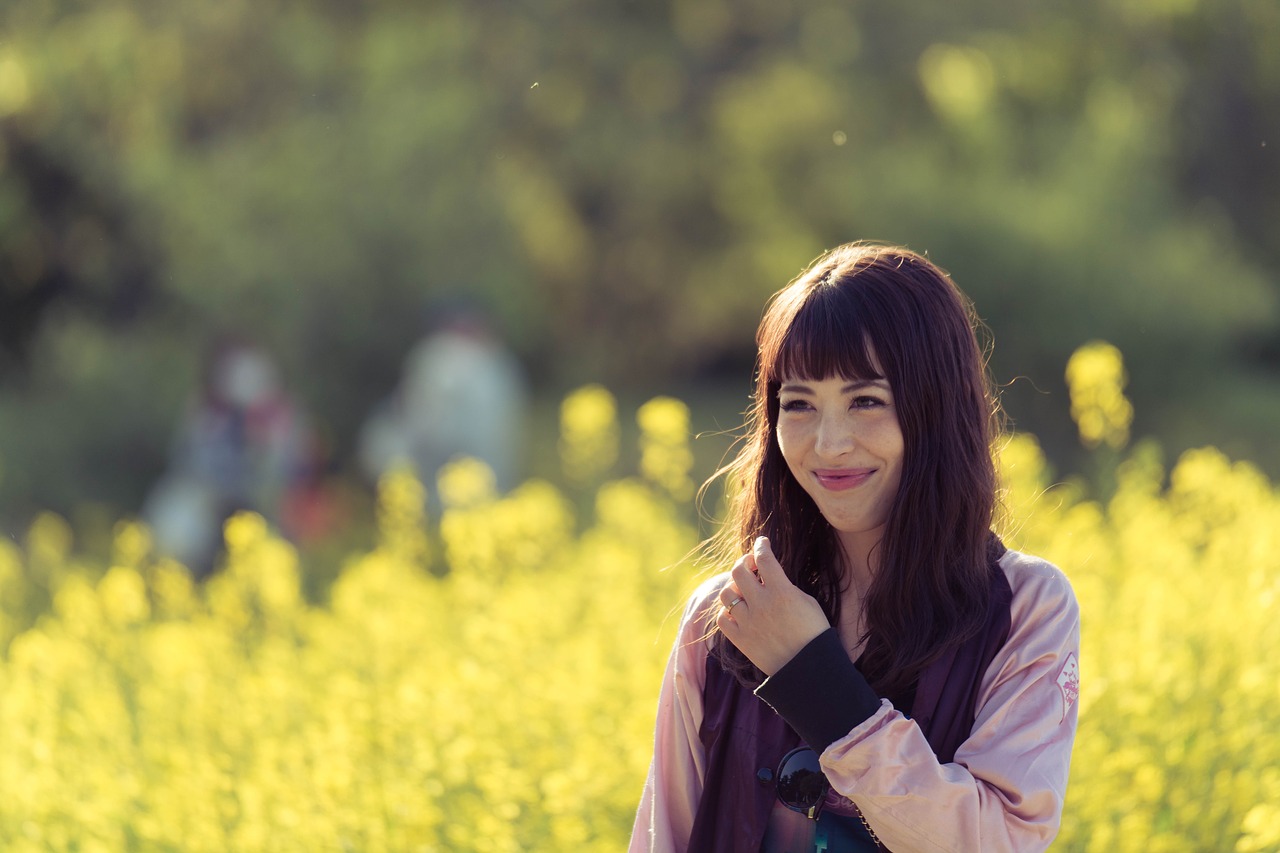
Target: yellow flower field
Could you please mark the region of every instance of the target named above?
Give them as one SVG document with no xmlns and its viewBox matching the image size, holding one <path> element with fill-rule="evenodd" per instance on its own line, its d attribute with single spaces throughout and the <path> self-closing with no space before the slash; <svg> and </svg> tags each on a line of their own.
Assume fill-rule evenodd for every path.
<svg viewBox="0 0 1280 853">
<path fill-rule="evenodd" d="M 687 410 L 674 399 L 655 400 L 641 410 L 641 475 L 606 480 L 617 446 L 616 403 L 595 386 L 565 401 L 562 445 L 570 487 L 535 480 L 499 497 L 482 465 L 463 460 L 444 474 L 440 492 L 450 506 L 436 524 L 422 517 L 422 489 L 407 473 L 389 479 L 380 490 L 378 546 L 352 557 L 322 606 L 302 599 L 298 555 L 253 515 L 238 516 L 227 527 L 228 564 L 200 588 L 181 567 L 152 557 L 146 530 L 121 522 L 111 565 L 91 565 L 76 553 L 67 523 L 49 514 L 36 520 L 21 546 L 0 541 L 0 849 L 7 851 L 618 851 L 624 847 L 647 764 L 657 688 L 682 600 L 701 575 L 685 558 L 698 539 L 690 499 Z M 1114 495 L 1098 504 L 1079 483 L 1051 484 L 1034 438 L 1015 435 L 1003 449 L 1007 541 L 1059 563 L 1073 581 L 1083 612 L 1081 720 L 1063 829 L 1055 851 L 1276 851 L 1280 843 L 1280 494 L 1258 471 L 1208 448 L 1187 453 L 1166 473 L 1150 445 L 1138 444 L 1119 464 Z M 1103 353 L 1071 378 L 1090 442 L 1117 444 L 1130 414 L 1105 385 L 1120 387 L 1122 368 Z M 594 496 L 586 511 L 567 489 Z"/>
</svg>

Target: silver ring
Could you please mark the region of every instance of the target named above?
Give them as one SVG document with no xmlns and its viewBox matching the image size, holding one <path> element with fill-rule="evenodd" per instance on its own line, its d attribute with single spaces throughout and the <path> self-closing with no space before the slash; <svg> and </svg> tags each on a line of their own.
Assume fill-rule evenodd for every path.
<svg viewBox="0 0 1280 853">
<path fill-rule="evenodd" d="M 736 597 L 727 607 L 726 612 L 731 612 L 735 606 L 743 601 L 743 597 Z"/>
</svg>

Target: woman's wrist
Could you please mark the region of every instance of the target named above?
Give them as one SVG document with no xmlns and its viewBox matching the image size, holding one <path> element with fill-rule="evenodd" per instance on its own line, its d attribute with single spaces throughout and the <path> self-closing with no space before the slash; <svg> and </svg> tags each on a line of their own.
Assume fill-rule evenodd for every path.
<svg viewBox="0 0 1280 853">
<path fill-rule="evenodd" d="M 769 705 L 819 754 L 873 715 L 880 706 L 880 699 L 846 653 L 835 628 L 829 628 L 816 637 L 756 689 L 755 694 Z"/>
</svg>

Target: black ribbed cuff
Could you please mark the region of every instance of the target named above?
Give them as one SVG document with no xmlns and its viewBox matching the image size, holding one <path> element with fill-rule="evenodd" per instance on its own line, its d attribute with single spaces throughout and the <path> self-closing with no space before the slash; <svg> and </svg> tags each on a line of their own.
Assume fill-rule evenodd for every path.
<svg viewBox="0 0 1280 853">
<path fill-rule="evenodd" d="M 804 647 L 795 657 L 762 683 L 755 691 L 756 695 L 772 707 L 804 740 L 810 747 L 820 754 L 832 743 L 844 737 L 857 726 L 872 716 L 880 706 L 880 699 L 846 653 L 835 628 L 829 628 Z"/>
</svg>

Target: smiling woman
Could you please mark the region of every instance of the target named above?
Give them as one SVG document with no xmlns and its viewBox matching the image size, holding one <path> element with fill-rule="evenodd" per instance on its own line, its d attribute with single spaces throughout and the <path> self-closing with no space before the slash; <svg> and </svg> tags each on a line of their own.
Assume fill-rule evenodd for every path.
<svg viewBox="0 0 1280 853">
<path fill-rule="evenodd" d="M 893 404 L 893 393 L 884 378 L 848 381 L 842 376 L 806 382 L 786 381 L 779 390 L 778 445 L 790 471 L 837 534 L 847 566 L 861 580 L 870 581 L 869 556 L 881 537 L 900 483 L 903 454 L 903 436 Z"/>
<path fill-rule="evenodd" d="M 785 853 L 882 849 L 1016 851 L 1043 850 L 1058 832 L 1076 723 L 1079 621 L 1074 595 L 1062 572 L 1042 560 L 1006 549 L 994 533 L 996 411 L 970 303 L 943 271 L 918 254 L 896 247 L 857 243 L 827 253 L 770 301 L 758 330 L 757 385 L 742 450 L 725 471 L 737 496 L 728 523 L 707 551 L 730 569 L 706 581 L 689 602 L 660 695 L 653 760 L 632 836 L 631 851 L 754 851 Z"/>
</svg>

